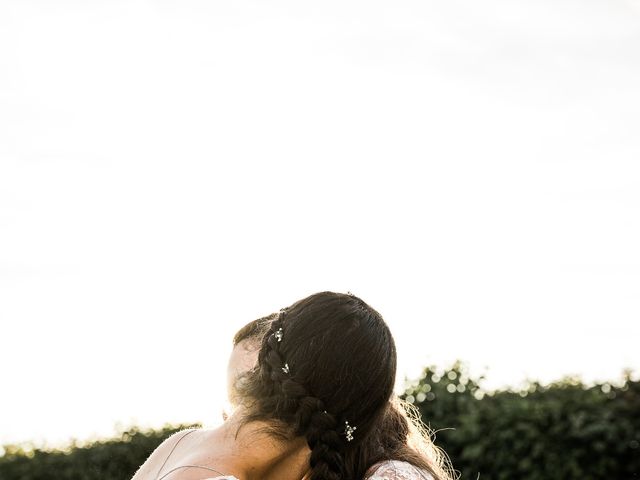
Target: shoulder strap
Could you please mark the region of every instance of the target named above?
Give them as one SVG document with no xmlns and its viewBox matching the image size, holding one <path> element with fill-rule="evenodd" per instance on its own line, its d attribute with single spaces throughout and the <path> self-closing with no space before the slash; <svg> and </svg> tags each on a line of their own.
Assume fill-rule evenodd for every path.
<svg viewBox="0 0 640 480">
<path fill-rule="evenodd" d="M 191 429 L 181 436 L 175 444 L 165 459 L 163 463 L 159 469 L 157 474 L 156 476 L 156 480 L 160 477 L 160 473 L 167 462 L 169 458 L 177 446 L 180 442 L 184 438 L 191 433 L 195 432 L 198 429 Z"/>
<path fill-rule="evenodd" d="M 204 466 L 196 465 L 185 465 L 177 467 L 170 470 L 157 480 L 161 480 L 163 479 L 173 472 L 178 470 L 182 468 L 199 468 L 211 471 L 222 475 L 214 478 L 210 477 L 204 480 L 237 480 L 236 477 L 230 476 L 226 476 L 220 472 L 212 468 Z"/>
</svg>

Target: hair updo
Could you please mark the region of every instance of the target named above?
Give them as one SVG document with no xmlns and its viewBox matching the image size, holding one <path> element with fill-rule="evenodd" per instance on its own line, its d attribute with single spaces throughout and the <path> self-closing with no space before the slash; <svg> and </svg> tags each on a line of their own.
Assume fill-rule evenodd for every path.
<svg viewBox="0 0 640 480">
<path fill-rule="evenodd" d="M 239 385 L 239 393 L 248 411 L 247 421 L 264 420 L 274 424 L 274 432 L 284 438 L 305 437 L 310 449 L 311 480 L 327 480 L 350 479 L 354 472 L 362 469 L 344 463 L 356 461 L 358 445 L 371 431 L 384 414 L 393 391 L 396 372 L 396 349 L 390 330 L 379 313 L 355 295 L 329 292 L 320 292 L 307 297 L 280 311 L 263 338 L 256 368 L 249 372 Z"/>
</svg>

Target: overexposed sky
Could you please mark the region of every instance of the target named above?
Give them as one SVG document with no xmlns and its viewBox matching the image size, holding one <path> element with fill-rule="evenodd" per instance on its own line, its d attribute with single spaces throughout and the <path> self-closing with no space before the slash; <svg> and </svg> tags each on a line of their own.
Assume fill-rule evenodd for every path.
<svg viewBox="0 0 640 480">
<path fill-rule="evenodd" d="M 28 440 L 54 442 L 110 434 L 115 422 L 156 426 L 164 422 L 217 421 L 224 396 L 224 373 L 232 334 L 245 323 L 319 290 L 352 291 L 383 313 L 395 334 L 400 358 L 399 387 L 429 362 L 444 366 L 458 358 L 480 374 L 487 367 L 488 387 L 516 385 L 527 377 L 546 381 L 577 373 L 587 380 L 617 379 L 625 366 L 640 372 L 640 66 L 640 2 L 620 0 L 299 1 L 146 1 L 44 2 L 11 0 L 0 3 L 0 416 L 0 444 Z"/>
</svg>

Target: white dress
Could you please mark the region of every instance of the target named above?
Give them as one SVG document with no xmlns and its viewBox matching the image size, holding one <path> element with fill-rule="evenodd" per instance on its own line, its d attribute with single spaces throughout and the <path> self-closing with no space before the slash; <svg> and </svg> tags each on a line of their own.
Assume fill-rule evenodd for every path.
<svg viewBox="0 0 640 480">
<path fill-rule="evenodd" d="M 367 476 L 365 480 L 434 480 L 434 477 L 428 472 L 418 468 L 407 462 L 395 460 L 390 460 L 382 462 L 376 466 L 372 473 Z"/>
</svg>

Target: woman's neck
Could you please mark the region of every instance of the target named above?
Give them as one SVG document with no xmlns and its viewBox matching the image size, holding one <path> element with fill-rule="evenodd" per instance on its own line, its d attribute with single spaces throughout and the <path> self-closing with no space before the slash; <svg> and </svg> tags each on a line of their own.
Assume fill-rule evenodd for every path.
<svg viewBox="0 0 640 480">
<path fill-rule="evenodd" d="M 242 480 L 300 480 L 308 473 L 310 452 L 305 439 L 300 437 L 290 440 L 279 440 L 268 434 L 268 424 L 263 422 L 252 422 L 242 425 L 242 412 L 235 412 L 222 426 L 207 432 L 206 441 L 208 455 L 207 464 L 227 474 L 231 474 Z"/>
</svg>

